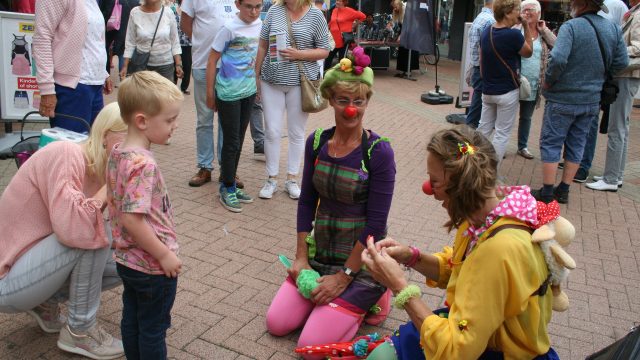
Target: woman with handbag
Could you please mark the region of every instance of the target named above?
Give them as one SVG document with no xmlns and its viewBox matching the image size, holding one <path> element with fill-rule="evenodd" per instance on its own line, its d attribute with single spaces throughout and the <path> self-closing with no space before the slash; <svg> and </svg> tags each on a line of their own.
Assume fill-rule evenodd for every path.
<svg viewBox="0 0 640 360">
<path fill-rule="evenodd" d="M 38 0 L 36 4 L 35 31 L 32 47 L 32 54 L 36 61 L 36 78 L 41 96 L 39 111 L 42 116 L 49 117 L 51 125 L 81 133 L 87 130 L 83 124 L 66 118 L 56 118 L 54 113 L 62 113 L 79 117 L 92 124 L 97 115 L 104 105 L 103 94 L 109 94 L 112 90 L 112 84 L 105 67 L 107 60 L 105 40 L 105 22 L 97 2 L 93 1 L 51 0 Z"/>
<path fill-rule="evenodd" d="M 303 327 L 297 346 L 304 346 L 346 341 L 354 336 L 362 322 L 377 325 L 385 319 L 389 311 L 390 293 L 363 268 L 360 256 L 369 237 L 380 240 L 386 236 L 386 225 L 392 199 L 396 173 L 394 154 L 388 139 L 364 128 L 364 117 L 372 92 L 374 77 L 372 68 L 366 66 L 370 60 L 367 55 L 360 55 L 347 67 L 336 66 L 327 71 L 321 86 L 322 96 L 328 100 L 334 112 L 335 127 L 326 130 L 318 129 L 308 137 L 306 144 L 302 187 L 297 216 L 297 243 L 295 260 L 288 271 L 289 275 L 276 294 L 266 315 L 267 329 L 272 335 L 283 336 L 299 328 Z M 306 298 L 298 292 L 297 280 L 304 277 L 304 269 L 313 269 L 321 275 L 318 287 Z M 368 311 L 377 304 L 378 313 Z M 353 51 L 363 53 L 362 47 Z"/>
<path fill-rule="evenodd" d="M 545 21 L 540 20 L 541 12 L 541 6 L 538 0 L 523 0 L 521 7 L 522 18 L 528 23 L 529 36 L 532 40 L 532 57 L 522 59 L 521 64 L 521 74 L 528 79 L 531 89 L 531 93 L 529 97 L 520 100 L 520 104 L 518 130 L 518 149 L 517 154 L 527 159 L 532 159 L 535 157 L 528 151 L 528 141 L 532 118 L 533 113 L 536 108 L 540 106 L 541 93 L 541 86 L 544 82 L 544 76 L 548 60 L 549 52 L 555 43 L 556 37 L 553 33 L 546 25 Z"/>
<path fill-rule="evenodd" d="M 269 10 L 263 22 L 256 62 L 256 80 L 259 98 L 264 99 L 263 104 L 265 131 L 265 156 L 268 178 L 259 194 L 259 198 L 270 199 L 277 190 L 277 177 L 279 172 L 280 148 L 285 110 L 287 118 L 288 141 L 287 174 L 285 184 L 285 190 L 291 199 L 298 199 L 301 192 L 296 180 L 304 148 L 305 127 L 308 117 L 307 111 L 318 111 L 321 107 L 310 110 L 302 106 L 320 99 L 318 92 L 306 92 L 313 86 L 307 86 L 303 92 L 303 85 L 312 85 L 320 79 L 320 67 L 317 60 L 326 58 L 329 52 L 328 29 L 323 13 L 314 6 L 312 0 L 276 0 Z"/>
<path fill-rule="evenodd" d="M 348 0 L 336 0 L 335 7 L 331 14 L 331 18 L 329 22 L 329 28 L 332 36 L 335 42 L 335 47 L 329 54 L 325 60 L 324 67 L 326 69 L 330 69 L 334 58 L 336 54 L 341 58 L 345 56 L 350 44 L 354 42 L 353 27 L 355 21 L 363 21 L 367 18 L 365 14 L 357 10 L 348 7 Z"/>
<path fill-rule="evenodd" d="M 143 0 L 141 5 L 131 10 L 126 35 L 123 66 L 120 72 L 121 79 L 137 71 L 146 70 L 156 71 L 163 76 L 173 82 L 175 76 L 182 79 L 183 73 L 179 37 L 176 20 L 173 12 L 162 5 L 162 0 Z"/>
<path fill-rule="evenodd" d="M 530 57 L 532 53 L 532 42 L 528 23 L 520 17 L 521 0 L 495 0 L 493 4 L 494 15 L 496 22 L 493 26 L 487 28 L 481 36 L 480 43 L 481 52 L 480 69 L 483 80 L 482 99 L 482 111 L 478 131 L 488 138 L 494 133 L 492 141 L 500 162 L 503 158 L 516 117 L 519 100 L 524 94 L 528 98 L 529 94 L 520 93 L 525 88 L 524 83 L 521 89 L 520 65 L 521 57 Z M 523 32 L 512 27 L 518 23 L 522 25 Z"/>
</svg>

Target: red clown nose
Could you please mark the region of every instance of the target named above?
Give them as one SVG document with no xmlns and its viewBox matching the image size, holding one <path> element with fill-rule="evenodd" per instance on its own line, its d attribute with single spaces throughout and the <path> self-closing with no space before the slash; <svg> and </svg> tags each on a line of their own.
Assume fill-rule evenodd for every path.
<svg viewBox="0 0 640 360">
<path fill-rule="evenodd" d="M 422 187 L 422 191 L 427 195 L 432 195 L 434 194 L 432 186 L 430 180 L 426 180 L 423 184 Z"/>
<path fill-rule="evenodd" d="M 352 118 L 356 116 L 357 116 L 358 110 L 355 106 L 349 105 L 344 109 L 343 113 L 346 118 Z"/>
</svg>

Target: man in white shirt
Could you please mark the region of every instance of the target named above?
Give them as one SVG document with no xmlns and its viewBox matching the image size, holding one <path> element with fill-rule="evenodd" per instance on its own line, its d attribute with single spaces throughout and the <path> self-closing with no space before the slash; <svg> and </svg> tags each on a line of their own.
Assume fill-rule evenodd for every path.
<svg viewBox="0 0 640 360">
<path fill-rule="evenodd" d="M 214 127 L 213 123 L 214 111 L 206 107 L 206 66 L 212 43 L 219 30 L 226 21 L 235 17 L 236 9 L 233 0 L 183 0 L 182 5 L 181 27 L 184 33 L 192 39 L 192 74 L 194 82 L 194 99 L 197 117 L 196 136 L 197 160 L 198 172 L 189 182 L 190 186 L 198 187 L 210 181 L 213 168 L 214 152 Z M 222 134 L 220 126 L 218 126 L 218 136 L 217 153 L 218 163 L 220 163 L 222 140 Z"/>
</svg>

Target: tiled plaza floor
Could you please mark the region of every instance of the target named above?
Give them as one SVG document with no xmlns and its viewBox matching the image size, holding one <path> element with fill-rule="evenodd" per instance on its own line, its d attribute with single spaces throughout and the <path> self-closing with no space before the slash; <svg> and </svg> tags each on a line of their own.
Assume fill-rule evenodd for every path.
<svg viewBox="0 0 640 360">
<path fill-rule="evenodd" d="M 179 290 L 173 312 L 173 325 L 168 334 L 169 357 L 179 359 L 292 359 L 298 332 L 283 338 L 270 337 L 265 328 L 265 313 L 272 298 L 286 275 L 277 258 L 277 254 L 294 255 L 296 203 L 281 190 L 270 200 L 256 199 L 255 203 L 246 205 L 242 214 L 233 214 L 222 208 L 216 198 L 218 185 L 210 184 L 193 189 L 186 184 L 195 171 L 195 113 L 192 96 L 187 96 L 180 119 L 180 126 L 171 146 L 153 146 L 168 185 L 175 212 L 184 269 L 179 281 Z M 572 185 L 569 205 L 561 205 L 562 212 L 576 227 L 577 237 L 569 250 L 579 264 L 564 286 L 571 300 L 571 308 L 566 313 L 554 313 L 549 329 L 553 344 L 563 359 L 581 359 L 624 335 L 634 323 L 640 321 L 640 137 L 640 112 L 634 109 L 624 188 L 616 193 L 595 192 L 577 184 Z M 450 105 L 430 106 L 420 102 L 420 94 L 434 88 L 433 67 L 429 66 L 427 75 L 414 72 L 417 82 L 394 78 L 395 71 L 376 71 L 375 94 L 367 110 L 365 126 L 391 138 L 397 161 L 396 188 L 389 220 L 389 235 L 396 239 L 433 252 L 452 242 L 453 234 L 447 234 L 442 227 L 447 215 L 436 201 L 421 194 L 421 185 L 425 177 L 425 149 L 427 140 L 434 131 L 451 126 L 444 121 L 446 114 L 461 112 Z M 42 333 L 27 314 L 0 314 L 0 359 L 65 359 L 74 358 L 56 349 L 56 336 Z M 535 189 L 541 185 L 541 164 L 539 160 L 527 160 L 515 155 L 515 128 L 501 172 L 510 184 L 531 184 Z M 238 171 L 248 193 L 256 196 L 265 177 L 264 163 L 253 160 L 251 141 L 248 135 Z M 120 288 L 103 294 L 99 318 L 110 332 L 117 334 L 121 311 Z M 440 83 L 449 94 L 457 94 L 459 63 L 444 61 L 440 73 Z M 363 332 L 377 331 L 385 335 L 408 319 L 404 312 L 394 310 L 381 328 L 363 327 Z M 4 190 L 16 170 L 13 160 L 0 161 L 0 191 Z M 332 112 L 328 110 L 310 117 L 308 132 L 318 126 L 327 127 L 332 124 Z M 600 135 L 592 174 L 601 174 L 606 146 L 606 136 Z M 538 138 L 542 109 L 535 113 L 529 148 L 538 157 Z M 425 299 L 432 308 L 441 305 L 444 292 L 423 286 Z M 285 169 L 287 142 L 284 138 L 280 169 Z M 413 272 L 411 279 L 422 285 L 422 278 Z"/>
</svg>

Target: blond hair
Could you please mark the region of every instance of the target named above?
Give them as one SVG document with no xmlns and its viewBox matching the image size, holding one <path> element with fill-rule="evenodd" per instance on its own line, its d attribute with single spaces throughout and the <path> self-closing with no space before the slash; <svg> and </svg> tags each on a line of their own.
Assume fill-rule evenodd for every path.
<svg viewBox="0 0 640 360">
<path fill-rule="evenodd" d="M 403 1 L 401 0 L 393 0 L 391 4 L 393 9 L 392 10 L 392 20 L 394 23 L 398 23 L 402 24 L 403 22 L 405 10 L 405 6 Z"/>
<path fill-rule="evenodd" d="M 511 12 L 516 8 L 520 8 L 521 0 L 494 0 L 493 7 L 494 17 L 496 21 L 502 21 L 505 17 L 505 15 Z"/>
<path fill-rule="evenodd" d="M 135 116 L 136 113 L 141 112 L 148 116 L 155 116 L 163 110 L 163 106 L 169 102 L 182 101 L 184 98 L 183 94 L 175 84 L 156 72 L 150 71 L 141 71 L 135 73 L 123 81 L 120 85 L 118 93 L 118 102 L 122 119 L 125 123 L 129 124 Z"/>
<path fill-rule="evenodd" d="M 310 6 L 313 4 L 313 0 L 295 0 L 295 8 L 298 9 L 299 9 L 306 6 Z M 275 0 L 273 4 L 285 6 L 285 0 Z"/>
<path fill-rule="evenodd" d="M 128 127 L 123 121 L 120 115 L 120 109 L 117 102 L 112 102 L 104 107 L 97 116 L 92 126 L 88 140 L 84 143 L 84 151 L 87 162 L 87 175 L 99 179 L 104 183 L 106 168 L 106 163 L 111 149 L 107 149 L 104 145 L 105 138 L 108 132 L 123 132 L 127 131 Z"/>
<path fill-rule="evenodd" d="M 362 82 L 358 81 L 336 81 L 333 85 L 322 88 L 321 93 L 324 99 L 328 99 L 332 98 L 335 94 L 337 92 L 341 91 L 360 96 L 364 96 L 368 100 L 372 97 L 373 91 L 370 86 Z"/>
<path fill-rule="evenodd" d="M 464 220 L 469 220 L 474 213 L 483 208 L 487 199 L 491 198 L 496 185 L 498 159 L 493 145 L 482 135 L 478 132 L 470 129 L 466 126 L 461 126 L 456 128 L 438 131 L 434 134 L 427 147 L 427 151 L 442 162 L 445 173 L 448 177 L 445 191 L 449 198 L 447 210 L 450 219 L 445 225 L 449 231 L 460 226 Z M 462 154 L 459 148 L 459 144 L 466 145 L 465 142 L 474 147 L 474 153 Z"/>
</svg>

